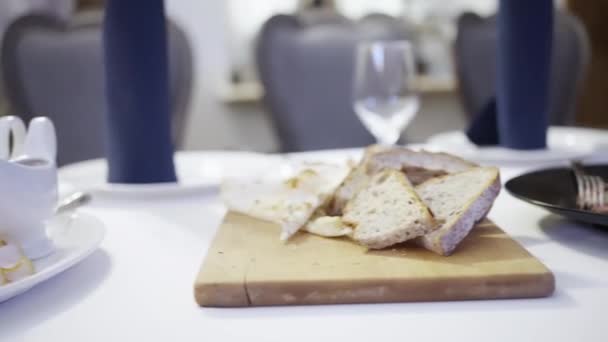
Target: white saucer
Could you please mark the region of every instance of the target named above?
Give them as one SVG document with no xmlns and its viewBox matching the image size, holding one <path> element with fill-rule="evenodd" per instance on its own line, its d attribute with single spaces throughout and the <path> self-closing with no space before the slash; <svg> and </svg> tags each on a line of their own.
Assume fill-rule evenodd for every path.
<svg viewBox="0 0 608 342">
<path fill-rule="evenodd" d="M 63 218 L 59 218 L 49 223 L 48 233 L 55 246 L 56 250 L 48 256 L 34 261 L 36 273 L 12 283 L 4 285 L 0 285 L 0 302 L 20 294 L 30 289 L 36 285 L 50 278 L 71 267 L 91 254 L 100 244 L 105 234 L 105 227 L 101 221 L 92 216 L 80 213 L 73 213 L 71 219 Z"/>
<path fill-rule="evenodd" d="M 536 150 L 517 150 L 500 147 L 480 147 L 471 143 L 462 131 L 453 131 L 441 133 L 430 137 L 427 142 L 428 150 L 449 152 L 464 158 L 482 163 L 495 164 L 501 164 L 543 163 L 563 161 L 579 158 L 584 158 L 603 146 L 608 146 L 608 134 L 602 130 L 573 127 L 559 127 L 555 126 L 548 129 L 548 149 Z"/>
<path fill-rule="evenodd" d="M 271 171 L 284 163 L 284 158 L 274 155 L 246 152 L 220 151 L 180 151 L 175 154 L 175 161 L 178 183 L 126 184 L 116 184 L 108 183 L 106 179 L 107 171 L 107 164 L 105 159 L 98 159 L 81 162 L 65 166 L 59 169 L 59 181 L 64 192 L 77 191 L 85 191 L 100 195 L 142 198 L 158 197 L 193 194 L 205 192 L 216 189 L 224 178 L 238 178 L 249 177 Z M 242 170 L 248 170 L 245 175 Z"/>
</svg>

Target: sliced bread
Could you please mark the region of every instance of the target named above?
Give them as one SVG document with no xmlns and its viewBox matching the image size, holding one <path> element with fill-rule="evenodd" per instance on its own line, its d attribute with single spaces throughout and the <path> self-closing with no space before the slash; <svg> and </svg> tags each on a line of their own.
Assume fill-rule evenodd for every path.
<svg viewBox="0 0 608 342">
<path fill-rule="evenodd" d="M 416 151 L 403 147 L 393 147 L 393 148 L 375 153 L 370 159 L 369 163 L 368 172 L 372 174 L 379 170 L 387 168 L 398 169 L 404 171 L 412 184 L 417 185 L 431 178 L 467 170 L 478 165 L 447 153 L 422 151 Z"/>
<path fill-rule="evenodd" d="M 353 168 L 335 192 L 333 197 L 326 208 L 324 208 L 328 214 L 335 216 L 343 215 L 342 214 L 343 209 L 351 198 L 369 182 L 370 176 L 367 171 L 370 158 L 375 154 L 387 149 L 386 147 L 378 145 L 372 145 L 366 148 L 359 164 Z"/>
<path fill-rule="evenodd" d="M 431 178 L 469 169 L 478 165 L 445 153 L 436 153 L 424 151 L 416 151 L 403 147 L 394 147 L 388 148 L 375 145 L 367 148 L 361 161 L 351 172 L 337 190 L 327 209 L 331 215 L 341 215 L 345 205 L 357 192 L 366 185 L 372 175 L 384 169 L 392 169 L 404 171 L 412 184 L 417 185 Z"/>
<path fill-rule="evenodd" d="M 387 169 L 380 172 L 373 176 L 365 187 L 357 193 L 344 209 L 343 222 L 353 227 L 352 238 L 363 245 L 373 249 L 379 249 L 412 239 L 429 233 L 438 227 L 430 211 L 422 202 L 414 189 L 403 173 L 399 171 Z"/>
<path fill-rule="evenodd" d="M 501 186 L 498 169 L 493 167 L 477 167 L 469 170 L 432 179 L 421 184 L 416 187 L 418 194 L 433 213 L 438 221 L 443 221 L 439 229 L 438 229 L 416 240 L 426 248 L 443 256 L 450 255 L 471 230 L 477 222 L 483 219 L 489 211 L 500 190 Z"/>
</svg>

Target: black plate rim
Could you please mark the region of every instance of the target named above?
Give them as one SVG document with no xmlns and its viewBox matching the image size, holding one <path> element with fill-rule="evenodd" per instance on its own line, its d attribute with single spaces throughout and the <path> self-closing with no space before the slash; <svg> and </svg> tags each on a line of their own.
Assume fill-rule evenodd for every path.
<svg viewBox="0 0 608 342">
<path fill-rule="evenodd" d="M 517 198 L 524 201 L 553 211 L 562 212 L 568 212 L 586 217 L 593 221 L 598 217 L 605 218 L 606 215 L 568 207 L 561 206 L 530 198 L 517 193 L 511 189 L 513 183 L 518 180 L 524 177 L 535 174 L 541 174 L 546 172 L 570 170 L 568 167 L 555 167 L 553 168 L 548 168 L 524 173 L 508 180 L 505 184 L 505 188 L 508 192 L 508 193 Z M 597 164 L 595 165 L 586 165 L 585 167 L 608 167 L 608 164 Z"/>
</svg>

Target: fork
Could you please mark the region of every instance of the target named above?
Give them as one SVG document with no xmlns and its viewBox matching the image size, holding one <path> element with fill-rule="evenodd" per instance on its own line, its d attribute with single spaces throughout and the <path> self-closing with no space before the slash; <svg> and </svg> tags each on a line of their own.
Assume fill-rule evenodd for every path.
<svg viewBox="0 0 608 342">
<path fill-rule="evenodd" d="M 586 173 L 580 161 L 571 161 L 571 167 L 574 174 L 577 187 L 577 197 L 576 202 L 578 207 L 583 210 L 602 211 L 606 210 L 605 203 L 606 198 L 605 194 L 606 188 L 606 183 L 600 176 L 593 176 Z"/>
</svg>

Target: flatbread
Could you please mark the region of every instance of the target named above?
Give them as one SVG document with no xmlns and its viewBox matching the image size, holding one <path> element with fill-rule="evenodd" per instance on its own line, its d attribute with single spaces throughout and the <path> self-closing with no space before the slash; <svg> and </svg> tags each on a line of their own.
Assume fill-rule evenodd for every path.
<svg viewBox="0 0 608 342">
<path fill-rule="evenodd" d="M 221 196 L 228 209 L 239 212 L 258 218 L 278 223 L 281 227 L 280 239 L 285 241 L 291 237 L 307 223 L 315 211 L 329 201 L 335 190 L 341 183 L 350 171 L 350 166 L 322 163 L 305 163 L 296 167 L 293 176 L 286 179 L 277 179 L 273 181 L 225 181 L 222 185 Z"/>
<path fill-rule="evenodd" d="M 310 233 L 321 236 L 326 237 L 333 237 L 348 236 L 353 232 L 352 228 L 344 223 L 341 216 L 319 216 L 321 217 L 311 218 L 309 222 L 305 225 L 304 230 Z"/>
</svg>

